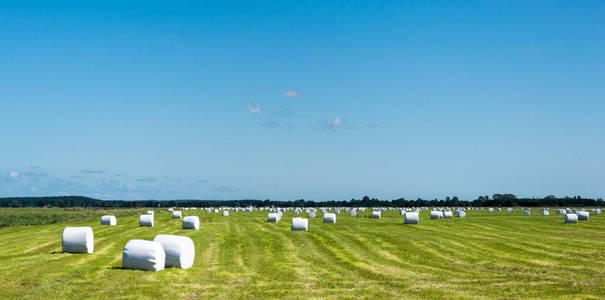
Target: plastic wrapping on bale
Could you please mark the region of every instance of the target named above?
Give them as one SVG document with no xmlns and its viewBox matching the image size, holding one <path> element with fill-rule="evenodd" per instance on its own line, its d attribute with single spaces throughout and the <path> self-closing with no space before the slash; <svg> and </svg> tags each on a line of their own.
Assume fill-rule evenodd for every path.
<svg viewBox="0 0 605 300">
<path fill-rule="evenodd" d="M 443 218 L 443 213 L 440 211 L 431 211 L 430 214 L 430 219 L 439 219 Z"/>
<path fill-rule="evenodd" d="M 173 211 L 172 216 L 173 219 L 177 218 L 181 219 L 179 218 L 182 218 L 182 212 L 180 211 Z"/>
<path fill-rule="evenodd" d="M 371 218 L 375 218 L 380 219 L 381 217 L 381 211 L 373 211 L 371 217 Z"/>
<path fill-rule="evenodd" d="M 336 214 L 330 213 L 325 213 L 323 217 L 323 223 L 336 223 Z"/>
<path fill-rule="evenodd" d="M 450 211 L 445 211 L 447 212 L 443 212 L 443 218 L 452 218 L 452 212 Z"/>
<path fill-rule="evenodd" d="M 154 215 L 154 211 L 153 210 L 149 210 L 148 212 L 147 210 L 147 214 Z"/>
<path fill-rule="evenodd" d="M 458 212 L 457 216 L 461 218 L 467 217 L 466 216 L 466 212 L 464 211 L 456 211 Z"/>
<path fill-rule="evenodd" d="M 105 215 L 107 216 L 102 216 L 101 221 L 101 225 L 108 225 L 113 226 L 117 225 L 117 220 L 115 216 L 111 215 Z"/>
<path fill-rule="evenodd" d="M 123 250 L 122 263 L 122 269 L 133 269 L 151 271 L 159 271 L 165 269 L 165 258 L 166 258 L 164 249 L 160 243 L 152 241 L 134 239 L 127 242 Z"/>
<path fill-rule="evenodd" d="M 525 210 L 524 213 L 524 215 L 528 216 L 531 215 L 531 211 L 529 210 Z"/>
<path fill-rule="evenodd" d="M 406 212 L 404 215 L 404 224 L 419 224 L 419 214 L 416 212 Z"/>
<path fill-rule="evenodd" d="M 191 268 L 194 262 L 195 254 L 195 247 L 191 238 L 184 236 L 161 234 L 157 234 L 153 241 L 161 244 L 165 253 L 165 267 L 173 267 L 185 269 Z"/>
<path fill-rule="evenodd" d="M 139 218 L 139 223 L 141 227 L 146 226 L 154 227 L 154 216 L 152 215 L 144 214 L 146 215 L 141 215 Z"/>
<path fill-rule="evenodd" d="M 312 211 L 308 213 L 308 218 L 315 218 L 317 217 L 315 212 Z"/>
<path fill-rule="evenodd" d="M 564 223 L 578 223 L 578 216 L 576 214 L 572 214 L 568 213 L 564 215 Z"/>
<path fill-rule="evenodd" d="M 494 211 L 494 209 L 490 207 L 489 209 L 488 207 L 488 213 L 490 213 Z"/>
<path fill-rule="evenodd" d="M 584 211 L 580 211 L 578 213 L 577 212 L 578 220 L 583 221 L 589 221 L 589 212 Z"/>
<path fill-rule="evenodd" d="M 280 219 L 280 215 L 276 213 L 269 213 L 268 215 L 267 222 L 278 222 Z"/>
<path fill-rule="evenodd" d="M 307 231 L 308 229 L 308 219 L 302 218 L 293 218 L 292 220 L 291 227 L 291 231 Z"/>
<path fill-rule="evenodd" d="M 229 216 L 229 211 L 225 210 L 223 211 L 222 212 L 222 216 Z"/>
<path fill-rule="evenodd" d="M 547 210 L 543 210 L 542 212 L 543 216 L 549 216 L 549 211 Z"/>
<path fill-rule="evenodd" d="M 198 230 L 200 226 L 200 221 L 198 216 L 187 216 L 183 218 L 182 224 L 182 228 L 185 229 L 193 229 Z"/>
<path fill-rule="evenodd" d="M 93 231 L 91 227 L 65 227 L 62 234 L 62 251 L 66 253 L 93 253 L 94 249 L 94 236 Z"/>
<path fill-rule="evenodd" d="M 356 217 L 357 215 L 357 214 L 356 210 L 352 209 L 349 213 L 350 216 L 352 217 Z"/>
</svg>

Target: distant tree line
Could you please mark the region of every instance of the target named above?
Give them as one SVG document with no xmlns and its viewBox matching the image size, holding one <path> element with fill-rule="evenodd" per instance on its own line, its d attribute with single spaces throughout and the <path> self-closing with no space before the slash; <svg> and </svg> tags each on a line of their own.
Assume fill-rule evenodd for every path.
<svg viewBox="0 0 605 300">
<path fill-rule="evenodd" d="M 486 195 L 471 201 L 461 200 L 455 196 L 442 199 L 427 200 L 419 198 L 415 200 L 408 200 L 401 198 L 394 200 L 381 200 L 365 196 L 361 199 L 352 199 L 348 201 L 310 201 L 302 199 L 290 201 L 254 200 L 139 200 L 135 201 L 121 200 L 101 200 L 80 196 L 32 197 L 22 197 L 0 198 L 0 207 L 91 207 L 114 208 L 163 207 L 216 207 L 220 206 L 239 207 L 317 207 L 321 206 L 332 207 L 443 207 L 466 207 L 470 206 L 477 207 L 506 207 L 521 206 L 525 207 L 562 206 L 576 207 L 583 206 L 605 206 L 603 199 L 584 198 L 580 196 L 559 198 L 555 196 L 549 196 L 542 198 L 518 198 L 512 194 L 495 194 L 490 197 Z"/>
</svg>

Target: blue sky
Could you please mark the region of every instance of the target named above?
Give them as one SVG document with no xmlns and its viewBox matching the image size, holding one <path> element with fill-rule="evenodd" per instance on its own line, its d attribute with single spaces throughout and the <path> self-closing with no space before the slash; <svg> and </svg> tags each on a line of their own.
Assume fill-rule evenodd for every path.
<svg viewBox="0 0 605 300">
<path fill-rule="evenodd" d="M 206 199 L 345 200 L 369 195 L 383 199 L 457 196 L 469 200 L 483 194 L 514 193 L 521 196 L 572 195 L 603 197 L 605 186 L 605 1 L 594 1 L 172 1 L 161 2 L 0 1 L 0 196 L 84 195 L 105 199 Z"/>
</svg>

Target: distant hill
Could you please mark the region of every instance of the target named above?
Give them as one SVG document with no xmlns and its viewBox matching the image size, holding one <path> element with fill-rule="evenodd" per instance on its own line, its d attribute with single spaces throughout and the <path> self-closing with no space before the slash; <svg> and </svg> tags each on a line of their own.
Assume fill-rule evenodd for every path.
<svg viewBox="0 0 605 300">
<path fill-rule="evenodd" d="M 361 199 L 352 199 L 348 201 L 309 201 L 302 199 L 291 201 L 253 200 L 141 200 L 134 201 L 122 200 L 102 200 L 81 196 L 20 197 L 0 198 L 0 207 L 104 207 L 108 208 L 117 207 L 129 208 L 138 207 L 202 207 L 235 206 L 243 207 L 248 206 L 258 207 L 263 206 L 288 207 L 314 207 L 321 206 L 338 207 L 342 206 L 355 207 L 463 207 L 471 206 L 480 207 L 495 207 L 502 206 L 506 207 L 517 206 L 531 207 L 554 206 L 568 206 L 572 207 L 587 206 L 605 206 L 603 199 L 592 199 L 579 196 L 558 198 L 554 196 L 548 196 L 544 198 L 518 198 L 512 194 L 494 194 L 491 198 L 487 196 L 481 196 L 474 200 L 470 201 L 461 200 L 456 197 L 448 197 L 443 200 L 426 200 L 418 198 L 417 200 L 407 200 L 402 198 L 394 200 L 380 200 L 366 196 Z"/>
</svg>

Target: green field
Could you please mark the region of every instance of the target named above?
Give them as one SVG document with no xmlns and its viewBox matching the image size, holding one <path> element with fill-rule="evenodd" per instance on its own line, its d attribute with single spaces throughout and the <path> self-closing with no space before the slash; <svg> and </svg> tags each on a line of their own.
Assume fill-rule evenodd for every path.
<svg viewBox="0 0 605 300">
<path fill-rule="evenodd" d="M 199 231 L 181 229 L 181 220 L 171 218 L 167 211 L 156 211 L 156 227 L 139 227 L 137 214 L 118 217 L 118 226 L 101 226 L 97 216 L 47 225 L 6 226 L 0 228 L 0 299 L 42 298 L 46 299 L 117 298 L 140 299 L 184 299 L 351 298 L 441 298 L 588 298 L 601 299 L 605 297 L 605 216 L 591 214 L 590 221 L 577 224 L 563 224 L 563 217 L 551 210 L 551 216 L 543 216 L 535 209 L 532 216 L 524 216 L 518 209 L 510 213 L 469 212 L 466 218 L 430 220 L 427 211 L 422 212 L 420 225 L 404 225 L 398 211 L 385 212 L 382 219 L 370 219 L 361 214 L 356 218 L 340 214 L 336 224 L 322 224 L 321 218 L 309 219 L 309 232 L 290 232 L 291 212 L 287 212 L 280 223 L 266 223 L 266 212 L 234 213 L 227 217 L 196 210 L 183 211 L 184 215 L 199 215 L 202 224 Z M 130 239 L 152 239 L 159 233 L 186 235 L 195 240 L 196 260 L 192 269 L 167 269 L 156 273 L 121 269 L 122 246 Z M 95 252 L 91 254 L 61 254 L 61 233 L 64 226 L 92 226 L 95 236 Z M 0 209 L 0 218 L 23 213 L 27 209 Z M 134 211 L 120 211 L 127 215 Z"/>
</svg>

